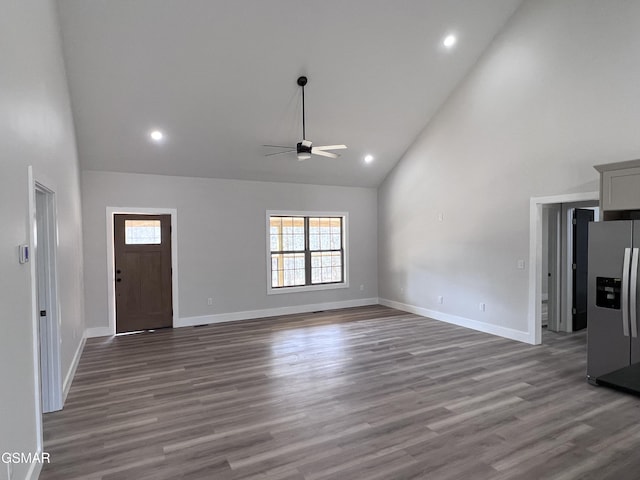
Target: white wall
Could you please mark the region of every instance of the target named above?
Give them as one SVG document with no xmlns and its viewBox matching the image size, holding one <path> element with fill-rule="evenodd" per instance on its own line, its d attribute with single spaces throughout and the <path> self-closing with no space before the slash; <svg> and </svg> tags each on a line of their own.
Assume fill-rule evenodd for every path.
<svg viewBox="0 0 640 480">
<path fill-rule="evenodd" d="M 598 190 L 595 164 L 640 158 L 640 94 L 640 28 L 640 2 L 585 0 L 532 0 L 525 2 L 468 77 L 415 142 L 379 189 L 379 263 L 380 297 L 421 309 L 423 313 L 523 340 L 530 340 L 527 323 L 528 271 L 516 269 L 518 259 L 529 259 L 529 197 Z M 479 312 L 479 302 L 486 302 L 486 312 Z M 437 304 L 437 295 L 444 296 L 444 304 Z M 443 222 L 438 221 L 438 213 L 443 213 Z"/>
<path fill-rule="evenodd" d="M 0 17 L 0 174 L 0 303 L 0 362 L 3 382 L 0 391 L 0 452 L 35 452 L 37 448 L 36 388 L 34 375 L 33 320 L 30 265 L 18 264 L 17 245 L 29 242 L 29 211 L 28 166 L 32 164 L 35 178 L 56 192 L 58 227 L 58 266 L 62 343 L 62 374 L 67 375 L 84 331 L 82 299 L 82 254 L 80 194 L 78 166 L 74 135 L 55 8 L 50 0 L 17 0 L 3 2 Z M 26 479 L 29 465 L 14 465 L 14 479 Z M 6 464 L 0 464 L 0 479 L 7 478 Z"/>
<path fill-rule="evenodd" d="M 107 303 L 107 272 L 106 207 L 169 208 L 177 209 L 179 308 L 179 318 L 188 323 L 190 318 L 240 312 L 335 302 L 344 302 L 377 297 L 377 195 L 375 189 L 180 177 L 83 171 L 82 178 L 85 255 L 85 296 L 87 327 L 92 328 L 108 328 Z M 289 294 L 266 295 L 266 210 L 329 211 L 349 212 L 349 288 Z M 208 297 L 213 297 L 213 306 L 206 305 Z"/>
</svg>

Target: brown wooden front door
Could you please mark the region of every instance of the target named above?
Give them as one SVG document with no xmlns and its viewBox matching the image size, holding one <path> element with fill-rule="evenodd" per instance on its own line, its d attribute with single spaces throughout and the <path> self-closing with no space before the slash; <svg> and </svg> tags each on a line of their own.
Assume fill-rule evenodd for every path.
<svg viewBox="0 0 640 480">
<path fill-rule="evenodd" d="M 149 215 L 115 214 L 114 220 L 115 293 L 116 297 L 116 333 L 172 327 L 172 287 L 171 246 L 171 215 Z"/>
</svg>

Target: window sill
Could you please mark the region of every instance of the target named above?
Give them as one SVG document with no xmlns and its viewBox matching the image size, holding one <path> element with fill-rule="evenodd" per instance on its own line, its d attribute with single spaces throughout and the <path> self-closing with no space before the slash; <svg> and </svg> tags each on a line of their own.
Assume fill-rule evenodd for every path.
<svg viewBox="0 0 640 480">
<path fill-rule="evenodd" d="M 329 284 L 313 285 L 290 287 L 275 288 L 267 287 L 267 295 L 274 295 L 281 294 L 296 293 L 325 290 L 342 289 L 349 288 L 349 284 L 347 282 L 343 283 L 337 283 Z"/>
</svg>

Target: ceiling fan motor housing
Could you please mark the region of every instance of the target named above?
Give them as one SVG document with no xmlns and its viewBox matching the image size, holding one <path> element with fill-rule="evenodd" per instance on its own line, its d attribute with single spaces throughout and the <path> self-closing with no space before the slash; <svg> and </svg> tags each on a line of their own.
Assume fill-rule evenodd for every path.
<svg viewBox="0 0 640 480">
<path fill-rule="evenodd" d="M 298 160 L 305 160 L 311 158 L 312 142 L 306 140 L 297 143 L 297 154 Z"/>
</svg>

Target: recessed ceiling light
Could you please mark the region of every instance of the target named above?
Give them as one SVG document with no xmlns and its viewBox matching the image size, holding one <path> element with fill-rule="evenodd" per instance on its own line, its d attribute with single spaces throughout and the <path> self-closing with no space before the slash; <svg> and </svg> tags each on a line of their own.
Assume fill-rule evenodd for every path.
<svg viewBox="0 0 640 480">
<path fill-rule="evenodd" d="M 371 155 L 369 154 L 364 157 L 365 164 L 366 163 L 371 163 L 374 159 L 375 158 Z"/>
<path fill-rule="evenodd" d="M 456 44 L 457 40 L 456 36 L 452 34 L 450 34 L 445 37 L 443 41 L 443 45 L 448 48 L 452 47 Z"/>
<path fill-rule="evenodd" d="M 164 133 L 158 130 L 153 130 L 155 131 L 150 132 L 150 138 L 155 141 L 157 142 L 161 141 L 164 137 Z"/>
</svg>

